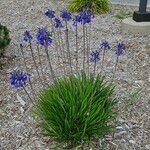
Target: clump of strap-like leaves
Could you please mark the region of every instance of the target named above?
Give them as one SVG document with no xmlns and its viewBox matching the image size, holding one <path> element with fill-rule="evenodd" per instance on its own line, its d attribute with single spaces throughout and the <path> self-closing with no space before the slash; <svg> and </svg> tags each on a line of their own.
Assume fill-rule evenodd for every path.
<svg viewBox="0 0 150 150">
<path fill-rule="evenodd" d="M 79 12 L 83 9 L 81 8 L 86 8 L 84 7 L 88 8 L 91 12 L 98 14 L 103 14 L 109 11 L 110 9 L 110 5 L 108 0 L 70 0 L 69 3 L 68 7 L 71 12 Z"/>
<path fill-rule="evenodd" d="M 36 115 L 40 120 L 40 125 L 44 130 L 45 135 L 48 136 L 53 137 L 56 141 L 61 142 L 67 143 L 67 148 L 71 148 L 91 141 L 93 137 L 97 137 L 102 138 L 112 130 L 112 126 L 110 122 L 114 117 L 116 112 L 111 108 L 117 101 L 113 98 L 114 88 L 112 85 L 105 82 L 104 79 L 99 76 L 88 75 L 84 73 L 79 74 L 81 75 L 76 76 L 72 76 L 61 79 L 57 82 L 42 92 L 39 100 L 36 105 L 37 107 L 35 110 Z"/>
<path fill-rule="evenodd" d="M 11 40 L 9 36 L 9 31 L 6 26 L 4 26 L 0 24 L 0 58 L 3 57 L 4 57 L 5 48 L 9 45 Z"/>
</svg>

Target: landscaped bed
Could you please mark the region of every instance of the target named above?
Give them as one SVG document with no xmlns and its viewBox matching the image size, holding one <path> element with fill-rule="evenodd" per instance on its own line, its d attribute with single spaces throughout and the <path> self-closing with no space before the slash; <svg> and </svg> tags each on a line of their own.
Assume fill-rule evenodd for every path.
<svg viewBox="0 0 150 150">
<path fill-rule="evenodd" d="M 96 15 L 93 21 L 91 36 L 91 49 L 96 50 L 100 44 L 101 40 L 107 39 L 111 44 L 112 49 L 107 51 L 106 60 L 104 66 L 107 78 L 109 79 L 112 74 L 111 70 L 113 69 L 115 57 L 115 43 L 122 40 L 126 45 L 126 53 L 121 59 L 116 74 L 115 82 L 117 85 L 117 95 L 121 100 L 118 105 L 119 114 L 115 122 L 117 126 L 115 132 L 107 136 L 105 141 L 107 150 L 131 150 L 136 149 L 143 150 L 150 149 L 149 138 L 149 117 L 150 85 L 150 49 L 148 45 L 150 44 L 150 35 L 135 35 L 129 34 L 121 35 L 121 21 L 122 17 L 116 17 L 123 11 L 128 12 L 132 12 L 138 8 L 135 7 L 114 5 L 109 13 L 99 16 Z M 32 116 L 31 110 L 32 106 L 29 101 L 26 101 L 27 98 L 25 94 L 22 90 L 17 90 L 11 87 L 9 82 L 9 78 L 11 70 L 17 67 L 23 71 L 24 67 L 19 46 L 20 38 L 26 29 L 30 29 L 34 33 L 38 27 L 46 26 L 50 29 L 50 21 L 44 14 L 48 8 L 58 10 L 62 10 L 66 5 L 64 1 L 59 1 L 59 8 L 49 0 L 30 0 L 22 1 L 8 0 L 10 1 L 1 0 L 0 9 L 0 22 L 7 26 L 10 29 L 12 42 L 6 51 L 6 55 L 14 58 L 14 60 L 3 58 L 7 62 L 0 71 L 0 107 L 1 131 L 0 135 L 1 139 L 1 147 L 5 150 L 24 150 L 22 149 L 31 150 L 29 149 L 38 150 L 46 150 L 51 149 L 57 145 L 51 138 L 44 138 L 38 125 Z M 31 73 L 37 91 L 41 88 L 36 72 L 33 68 L 33 64 L 28 47 L 25 55 L 28 67 Z M 100 149 L 99 147 L 102 141 L 93 140 L 94 150 Z M 141 89 L 140 97 L 136 97 L 133 93 Z M 42 59 L 44 62 L 46 70 L 47 63 L 45 59 L 45 55 L 43 53 Z M 57 76 L 61 76 L 62 73 L 57 66 Z M 51 55 L 53 56 L 57 53 L 51 47 Z M 57 60 L 52 60 L 54 65 L 58 66 Z M 75 47 L 73 39 L 71 43 L 72 48 Z M 45 76 L 49 76 L 45 69 Z M 84 149 L 90 149 L 86 145 Z M 25 106 L 21 101 L 26 102 Z"/>
</svg>

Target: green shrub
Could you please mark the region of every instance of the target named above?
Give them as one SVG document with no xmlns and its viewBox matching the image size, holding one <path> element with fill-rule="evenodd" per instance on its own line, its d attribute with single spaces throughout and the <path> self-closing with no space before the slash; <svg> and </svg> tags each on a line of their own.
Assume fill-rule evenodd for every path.
<svg viewBox="0 0 150 150">
<path fill-rule="evenodd" d="M 108 0 L 71 0 L 69 3 L 68 7 L 69 11 L 74 13 L 75 12 L 80 12 L 84 7 L 87 8 L 92 12 L 98 14 L 102 14 L 108 12 L 110 8 L 110 5 Z"/>
<path fill-rule="evenodd" d="M 40 126 L 44 129 L 46 137 L 47 136 L 53 137 L 56 141 L 66 143 L 69 148 L 76 146 L 83 143 L 89 142 L 93 137 L 97 137 L 102 138 L 109 132 L 110 132 L 113 127 L 112 125 L 109 125 L 110 120 L 116 116 L 116 112 L 112 108 L 117 102 L 113 97 L 114 90 L 114 86 L 105 82 L 103 78 L 101 78 L 98 74 L 94 79 L 94 75 L 87 75 L 83 72 L 81 75 L 75 76 L 66 77 L 56 82 L 47 89 L 42 92 L 39 99 L 36 104 L 36 109 L 33 111 L 40 122 Z"/>
<path fill-rule="evenodd" d="M 6 26 L 4 26 L 0 24 L 0 58 L 4 56 L 4 54 L 5 48 L 9 45 L 11 40 L 9 36 L 9 31 Z"/>
</svg>

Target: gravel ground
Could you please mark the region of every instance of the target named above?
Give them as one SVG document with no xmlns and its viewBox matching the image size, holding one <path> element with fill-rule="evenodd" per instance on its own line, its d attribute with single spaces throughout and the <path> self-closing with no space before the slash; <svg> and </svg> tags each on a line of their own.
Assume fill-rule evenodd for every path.
<svg viewBox="0 0 150 150">
<path fill-rule="evenodd" d="M 126 54 L 120 61 L 116 75 L 115 81 L 117 84 L 117 95 L 121 100 L 117 107 L 120 113 L 116 120 L 117 128 L 114 134 L 108 135 L 106 139 L 106 150 L 146 150 L 150 149 L 149 133 L 150 121 L 149 111 L 150 109 L 150 54 L 150 35 L 135 35 L 129 34 L 121 35 L 121 21 L 114 16 L 122 11 L 129 12 L 137 9 L 133 7 L 116 5 L 112 7 L 112 11 L 110 13 L 100 16 L 96 16 L 93 23 L 91 37 L 92 41 L 91 48 L 93 50 L 97 49 L 100 40 L 107 39 L 114 46 L 117 41 L 124 41 L 127 46 Z M 14 0 L 1 0 L 0 5 L 0 22 L 5 25 L 7 25 L 11 32 L 12 43 L 8 48 L 6 53 L 8 56 L 15 55 L 17 57 L 13 60 L 10 59 L 4 60 L 8 62 L 0 71 L 0 107 L 1 131 L 0 135 L 1 141 L 1 150 L 50 150 L 56 143 L 50 139 L 43 137 L 39 128 L 38 127 L 31 114 L 32 105 L 29 101 L 25 101 L 27 98 L 23 91 L 12 89 L 9 84 L 9 73 L 12 68 L 23 68 L 23 64 L 18 46 L 19 39 L 25 29 L 29 29 L 33 31 L 37 30 L 37 27 L 46 26 L 50 27 L 50 21 L 42 13 L 49 8 L 53 8 L 60 9 L 65 8 L 65 1 L 59 0 L 59 5 L 52 4 L 49 0 L 28 0 L 24 1 Z M 114 51 L 112 48 L 106 55 L 105 71 L 108 78 L 112 75 L 111 71 L 114 65 Z M 38 91 L 41 86 L 37 81 L 37 75 L 31 61 L 31 57 L 27 46 L 26 53 L 26 58 L 29 70 L 33 75 L 33 82 L 34 86 Z M 130 101 L 128 95 L 136 90 L 141 88 L 142 90 L 141 95 L 138 101 L 134 102 L 129 108 L 128 104 Z M 94 146 L 94 150 L 99 150 L 98 142 L 95 141 Z M 44 54 L 42 60 L 46 67 L 47 65 Z M 56 68 L 57 74 L 61 74 L 60 67 Z M 57 62 L 54 58 L 53 63 L 55 67 L 58 66 Z M 51 53 L 52 57 L 56 55 L 52 48 Z M 49 74 L 45 66 L 46 78 Z M 21 103 L 22 99 L 26 104 Z M 56 6 L 61 6 L 61 8 L 56 8 Z M 75 45 L 72 41 L 72 47 Z M 90 149 L 89 147 L 84 149 Z M 30 89 L 28 89 L 29 93 Z"/>
</svg>

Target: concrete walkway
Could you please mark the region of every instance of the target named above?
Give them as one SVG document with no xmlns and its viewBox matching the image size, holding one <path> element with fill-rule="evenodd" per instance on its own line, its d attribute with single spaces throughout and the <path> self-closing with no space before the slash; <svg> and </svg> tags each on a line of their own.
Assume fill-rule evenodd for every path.
<svg viewBox="0 0 150 150">
<path fill-rule="evenodd" d="M 140 1 L 141 0 L 110 0 L 110 2 L 119 4 L 132 5 L 138 6 Z M 150 7 L 150 0 L 148 0 L 148 7 Z"/>
</svg>

